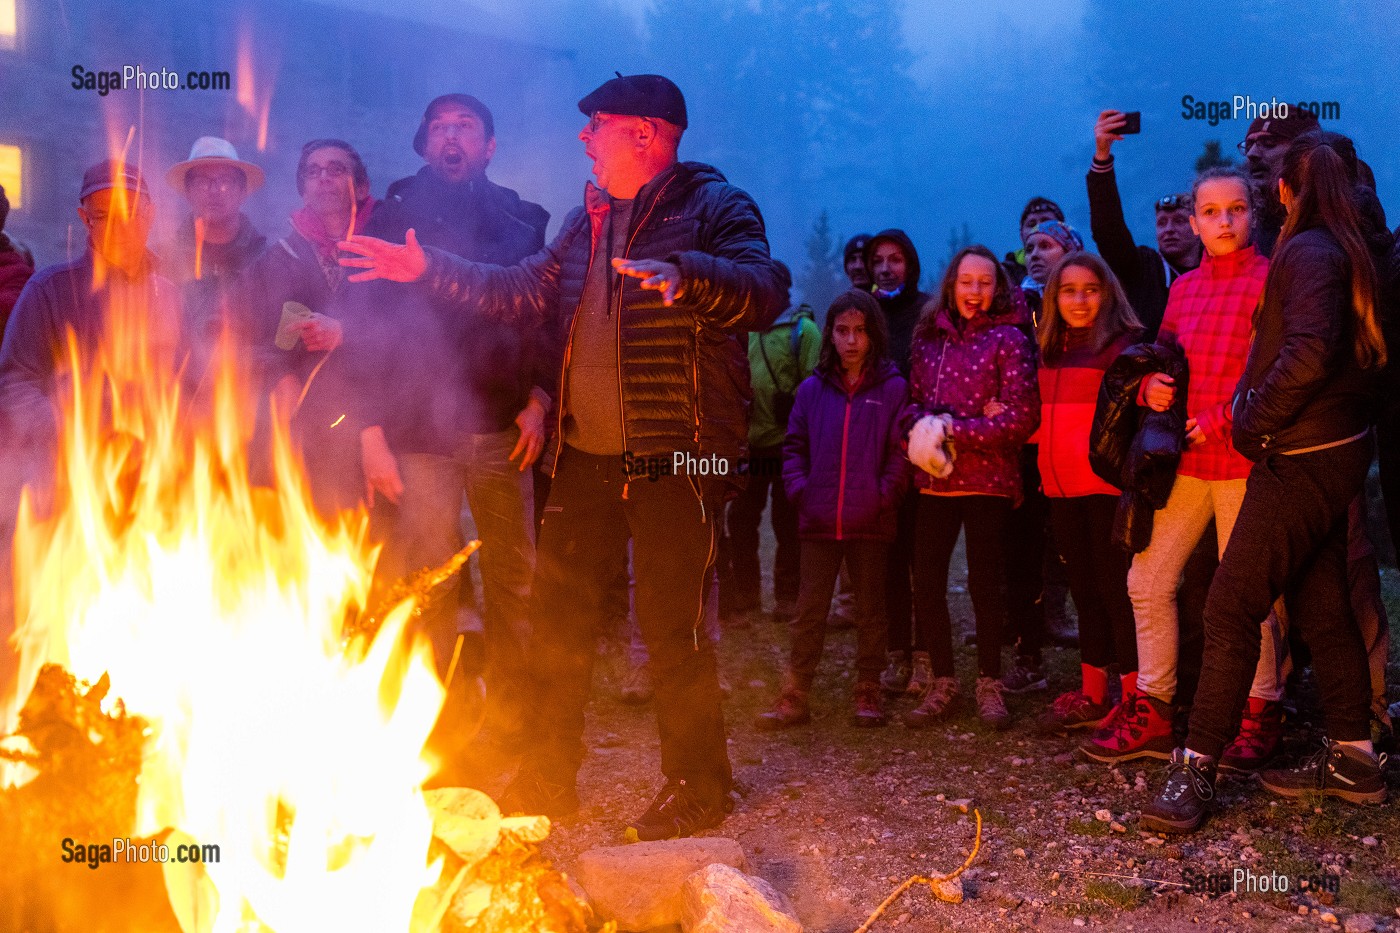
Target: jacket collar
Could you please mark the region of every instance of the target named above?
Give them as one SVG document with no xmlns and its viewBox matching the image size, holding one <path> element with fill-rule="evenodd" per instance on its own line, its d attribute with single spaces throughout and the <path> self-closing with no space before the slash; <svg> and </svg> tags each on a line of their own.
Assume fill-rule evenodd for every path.
<svg viewBox="0 0 1400 933">
<path fill-rule="evenodd" d="M 899 371 L 893 362 L 887 359 L 878 366 L 873 368 L 867 367 L 855 393 L 868 391 L 882 384 L 894 376 L 899 375 Z M 849 388 L 845 380 L 844 371 L 838 367 L 817 367 L 816 374 L 821 380 L 844 393 L 849 393 Z"/>
<path fill-rule="evenodd" d="M 1214 256 L 1208 253 L 1203 253 L 1200 267 L 1204 275 L 1210 278 L 1228 278 L 1239 274 L 1254 262 L 1259 253 L 1255 245 L 1252 243 L 1246 247 L 1223 256 Z"/>
</svg>

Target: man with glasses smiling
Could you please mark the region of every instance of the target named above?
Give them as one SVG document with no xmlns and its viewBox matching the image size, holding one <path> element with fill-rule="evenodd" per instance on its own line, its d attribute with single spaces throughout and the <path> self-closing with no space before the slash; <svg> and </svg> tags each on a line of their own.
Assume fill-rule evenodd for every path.
<svg viewBox="0 0 1400 933">
<path fill-rule="evenodd" d="M 1248 170 L 1260 199 L 1261 208 L 1255 211 L 1256 225 L 1253 242 L 1261 254 L 1270 256 L 1287 214 L 1279 199 L 1278 180 L 1281 173 L 1283 157 L 1293 140 L 1305 133 L 1319 128 L 1318 117 L 1310 111 L 1297 107 L 1290 107 L 1285 118 L 1257 118 L 1252 121 L 1243 141 L 1236 146 L 1246 160 Z"/>
</svg>

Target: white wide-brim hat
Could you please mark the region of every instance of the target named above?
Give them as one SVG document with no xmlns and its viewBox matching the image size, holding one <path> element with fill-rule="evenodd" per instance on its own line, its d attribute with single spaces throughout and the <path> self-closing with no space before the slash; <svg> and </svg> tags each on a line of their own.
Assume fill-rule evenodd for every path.
<svg viewBox="0 0 1400 933">
<path fill-rule="evenodd" d="M 249 194 L 264 185 L 264 174 L 261 168 L 251 163 L 240 160 L 234 146 L 226 140 L 218 137 L 204 136 L 196 140 L 186 161 L 176 163 L 166 173 L 167 183 L 178 192 L 184 193 L 187 174 L 192 168 L 205 165 L 234 167 L 242 171 L 246 180 Z"/>
</svg>

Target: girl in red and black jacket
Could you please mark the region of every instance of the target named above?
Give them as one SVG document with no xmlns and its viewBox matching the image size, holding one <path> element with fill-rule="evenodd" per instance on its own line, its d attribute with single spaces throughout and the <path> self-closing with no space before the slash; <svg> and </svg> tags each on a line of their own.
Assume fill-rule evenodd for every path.
<svg viewBox="0 0 1400 933">
<path fill-rule="evenodd" d="M 949 416 L 947 435 L 956 456 L 951 473 L 933 475 L 920 469 L 916 475 L 918 499 L 914 554 L 916 649 L 930 651 L 934 680 L 918 707 L 905 714 L 906 726 L 924 727 L 947 716 L 957 695 L 947 597 L 949 563 L 960 531 L 965 529 L 969 584 L 976 620 L 979 673 L 975 698 L 979 717 L 1000 730 L 1010 725 L 1000 680 L 1002 631 L 1005 625 L 1003 533 L 1008 514 L 1021 495 L 1020 450 L 1040 421 L 1034 345 L 1015 324 L 1007 274 L 989 249 L 973 245 L 960 251 L 948 266 L 937 301 L 929 303 L 915 332 L 912 356 L 910 429 L 924 416 Z"/>
<path fill-rule="evenodd" d="M 791 625 L 792 648 L 785 686 L 773 708 L 757 716 L 756 727 L 771 730 L 802 724 L 810 719 L 808 696 L 820 660 L 834 588 L 843 560 L 851 575 L 858 610 L 857 663 L 853 723 L 858 726 L 885 725 L 879 675 L 884 662 L 887 631 L 885 608 L 887 554 L 896 532 L 896 515 L 911 469 L 902 448 L 901 426 L 907 403 L 907 384 L 888 354 L 889 337 L 885 317 L 874 296 L 854 289 L 838 297 L 827 313 L 818 368 L 798 388 L 784 447 L 783 486 L 796 507 L 801 541 L 798 608 Z"/>
<path fill-rule="evenodd" d="M 1044 494 L 1049 498 L 1053 536 L 1063 558 L 1079 620 L 1082 686 L 1057 698 L 1039 721 L 1043 731 L 1093 727 L 1109 713 L 1107 690 L 1110 664 L 1115 663 L 1126 685 L 1135 677 L 1137 668 L 1136 636 L 1127 587 L 1129 556 L 1113 543 L 1112 530 L 1120 491 L 1101 480 L 1089 466 L 1089 437 L 1101 382 L 1109 365 L 1141 336 L 1142 329 L 1117 278 L 1098 255 L 1082 252 L 1064 258 L 1053 270 L 1046 285 L 1037 336 L 1041 354 L 1039 381 L 1041 404 L 1038 463 Z"/>
</svg>

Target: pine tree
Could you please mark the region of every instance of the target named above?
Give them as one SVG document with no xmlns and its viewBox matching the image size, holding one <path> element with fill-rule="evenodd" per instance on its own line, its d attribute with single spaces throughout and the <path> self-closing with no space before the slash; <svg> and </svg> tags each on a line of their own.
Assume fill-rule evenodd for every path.
<svg viewBox="0 0 1400 933">
<path fill-rule="evenodd" d="M 846 282 L 840 251 L 832 232 L 827 211 L 823 210 L 814 223 L 806 242 L 807 262 L 797 282 L 802 301 L 811 306 L 820 322 L 831 303 L 844 289 Z"/>
<path fill-rule="evenodd" d="M 1207 140 L 1202 152 L 1195 162 L 1195 170 L 1198 174 L 1212 167 L 1228 167 L 1234 164 L 1234 160 L 1222 153 L 1222 148 L 1220 140 Z"/>
</svg>

